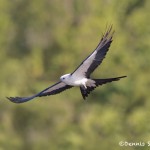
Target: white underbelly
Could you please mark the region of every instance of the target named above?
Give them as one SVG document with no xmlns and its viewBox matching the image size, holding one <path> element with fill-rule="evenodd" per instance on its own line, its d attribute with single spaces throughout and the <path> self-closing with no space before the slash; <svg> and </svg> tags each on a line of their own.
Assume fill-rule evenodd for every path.
<svg viewBox="0 0 150 150">
<path fill-rule="evenodd" d="M 70 79 L 65 81 L 65 83 L 69 85 L 76 86 L 86 85 L 86 82 L 89 80 L 87 78 L 79 79 L 70 78 Z"/>
<path fill-rule="evenodd" d="M 83 79 L 74 81 L 74 84 L 75 86 L 86 85 L 86 82 L 89 80 L 86 78 Z"/>
</svg>

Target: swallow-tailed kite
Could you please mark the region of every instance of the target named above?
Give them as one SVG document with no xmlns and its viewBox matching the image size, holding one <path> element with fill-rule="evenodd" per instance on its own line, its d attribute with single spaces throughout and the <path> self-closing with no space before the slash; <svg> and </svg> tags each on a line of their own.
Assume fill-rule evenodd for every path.
<svg viewBox="0 0 150 150">
<path fill-rule="evenodd" d="M 112 31 L 112 25 L 105 33 L 102 37 L 97 47 L 96 48 L 72 73 L 66 74 L 60 77 L 60 81 L 55 84 L 32 96 L 28 97 L 7 97 L 9 100 L 15 103 L 22 103 L 30 100 L 35 98 L 36 97 L 40 97 L 44 96 L 53 95 L 57 94 L 67 89 L 69 89 L 75 86 L 79 86 L 84 100 L 92 90 L 93 91 L 97 86 L 105 84 L 113 81 L 117 81 L 127 76 L 122 76 L 113 78 L 101 79 L 94 79 L 90 78 L 90 74 L 100 65 L 105 57 L 105 56 L 108 51 L 111 44 L 114 31 Z"/>
</svg>

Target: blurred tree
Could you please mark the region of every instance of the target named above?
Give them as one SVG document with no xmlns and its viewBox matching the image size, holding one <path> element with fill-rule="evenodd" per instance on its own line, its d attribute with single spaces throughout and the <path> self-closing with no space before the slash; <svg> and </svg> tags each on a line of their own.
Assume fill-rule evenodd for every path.
<svg viewBox="0 0 150 150">
<path fill-rule="evenodd" d="M 92 1 L 88 0 L 86 2 L 82 0 L 66 0 L 62 1 L 58 0 L 25 0 L 15 0 L 11 1 L 5 0 L 1 0 L 0 7 L 0 47 L 1 51 L 0 60 L 0 66 L 1 70 L 0 79 L 0 92 L 1 96 L 0 115 L 0 149 L 21 150 L 19 149 L 38 150 L 44 149 L 51 150 L 63 149 L 82 150 L 112 149 L 119 150 L 123 148 L 118 145 L 119 141 L 139 142 L 140 141 L 146 142 L 150 140 L 149 127 L 150 121 L 149 117 L 150 113 L 150 103 L 149 99 L 150 95 L 149 91 L 150 83 L 149 75 L 150 73 L 150 50 L 150 30 L 149 26 L 150 20 L 150 1 L 146 0 L 128 0 L 124 1 L 114 0 L 96 0 Z M 115 30 L 114 40 L 102 66 L 94 73 L 94 77 L 110 77 L 122 75 L 127 75 L 128 78 L 99 88 L 94 91 L 84 103 L 77 87 L 60 95 L 40 98 L 34 101 L 20 105 L 13 104 L 6 100 L 4 96 L 26 95 L 35 93 L 52 84 L 59 79 L 60 75 L 73 71 L 78 64 L 96 47 L 107 25 L 112 23 Z M 140 147 L 131 146 L 133 147 L 126 147 L 130 150 L 139 149 L 147 150 L 148 146 Z"/>
</svg>

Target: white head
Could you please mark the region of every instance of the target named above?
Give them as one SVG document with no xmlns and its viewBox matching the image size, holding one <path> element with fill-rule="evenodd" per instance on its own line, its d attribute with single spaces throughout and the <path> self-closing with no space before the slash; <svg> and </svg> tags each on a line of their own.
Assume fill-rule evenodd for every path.
<svg viewBox="0 0 150 150">
<path fill-rule="evenodd" d="M 62 82 L 66 80 L 67 78 L 68 80 L 68 77 L 72 74 L 66 74 L 62 76 L 61 75 L 60 79 Z"/>
</svg>

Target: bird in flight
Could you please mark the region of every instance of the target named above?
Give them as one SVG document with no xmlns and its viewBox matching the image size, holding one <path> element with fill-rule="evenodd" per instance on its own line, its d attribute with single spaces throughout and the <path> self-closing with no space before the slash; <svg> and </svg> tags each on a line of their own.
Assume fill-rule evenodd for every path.
<svg viewBox="0 0 150 150">
<path fill-rule="evenodd" d="M 86 99 L 90 93 L 92 91 L 98 86 L 114 81 L 117 81 L 127 76 L 122 76 L 113 78 L 101 79 L 94 79 L 90 78 L 91 73 L 101 64 L 107 53 L 112 42 L 112 39 L 114 31 L 112 31 L 112 26 L 110 26 L 103 35 L 98 45 L 94 51 L 75 69 L 72 73 L 66 74 L 60 77 L 60 81 L 55 84 L 51 86 L 32 96 L 26 97 L 7 97 L 9 100 L 15 103 L 21 103 L 26 102 L 35 98 L 44 96 L 53 95 L 57 94 L 73 87 L 76 86 L 80 87 L 80 89 L 83 99 Z"/>
</svg>

